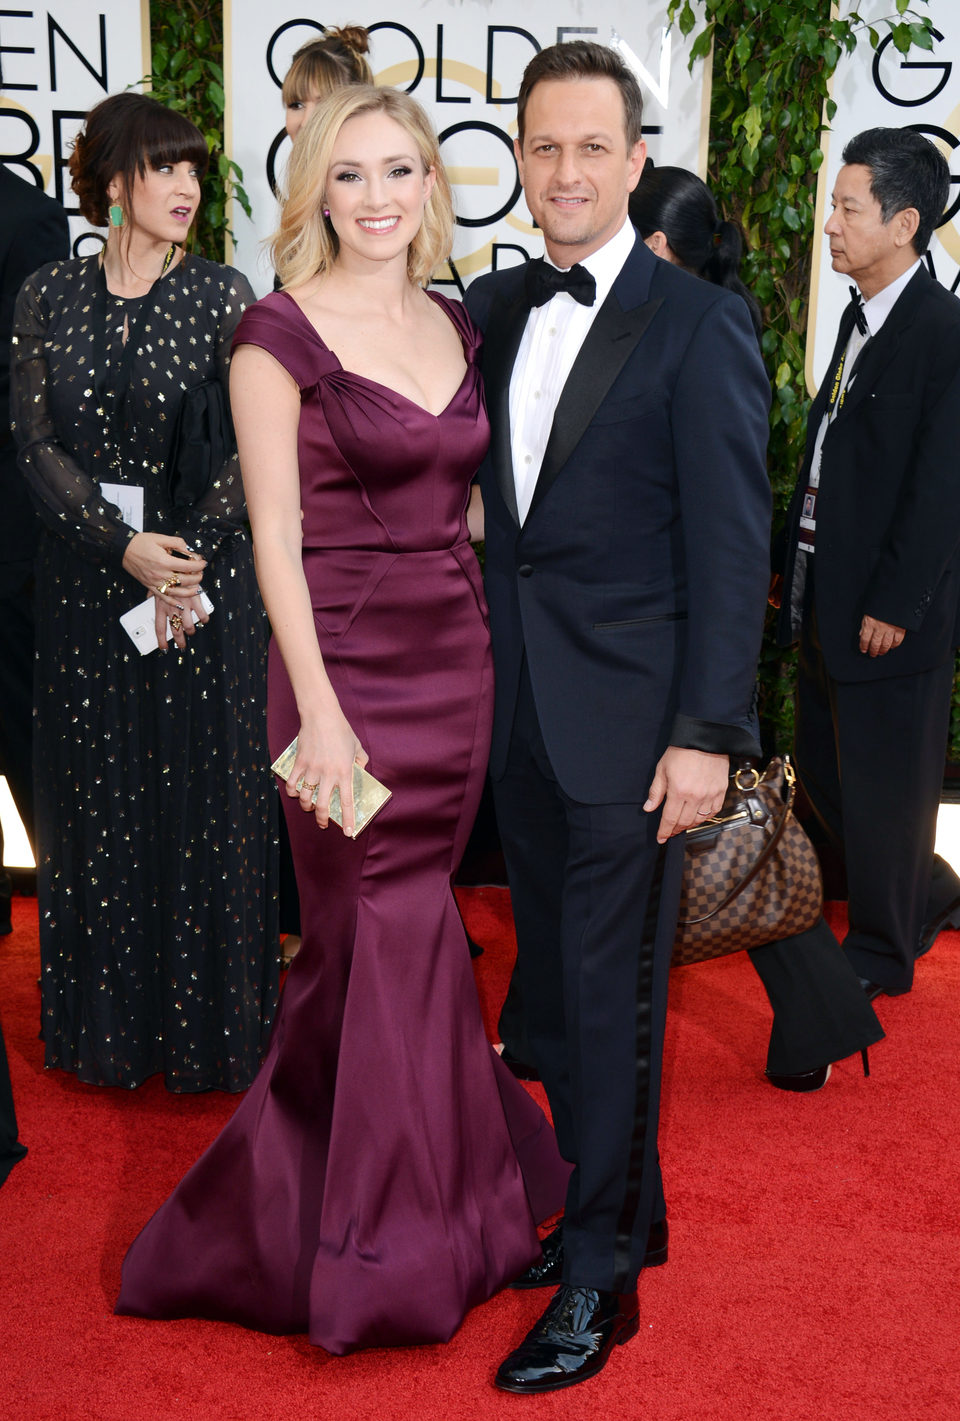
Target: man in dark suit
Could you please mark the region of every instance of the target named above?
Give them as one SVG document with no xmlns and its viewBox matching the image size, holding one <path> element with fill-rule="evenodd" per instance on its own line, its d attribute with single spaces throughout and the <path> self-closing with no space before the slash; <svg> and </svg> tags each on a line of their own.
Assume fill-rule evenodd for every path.
<svg viewBox="0 0 960 1421">
<path fill-rule="evenodd" d="M 9 422 L 10 384 L 10 344 L 15 300 L 24 279 L 46 261 L 69 254 L 69 235 L 66 215 L 59 204 L 0 165 L 0 409 L 4 413 L 0 425 L 0 773 L 4 774 L 25 827 L 33 843 L 32 750 L 33 650 L 32 580 L 36 530 L 36 519 L 19 470 Z M 0 1184 L 27 1149 L 17 1139 L 17 1126 L 3 1040 L 0 1033 Z M 0 934 L 11 932 L 11 882 L 3 867 L 3 833 L 0 825 Z"/>
<path fill-rule="evenodd" d="M 769 390 L 744 302 L 655 258 L 633 234 L 626 206 L 644 163 L 639 87 L 614 50 L 577 40 L 545 49 L 529 64 L 520 88 L 516 153 L 528 206 L 543 231 L 548 259 L 479 279 L 468 291 L 468 308 L 485 333 L 483 368 L 492 427 L 491 451 L 481 475 L 486 521 L 486 575 L 497 679 L 491 770 L 517 928 L 521 985 L 531 1048 L 546 1087 L 562 1153 L 574 1164 L 563 1225 L 545 1241 L 544 1258 L 517 1281 L 520 1286 L 560 1285 L 542 1319 L 498 1371 L 497 1385 L 522 1394 L 567 1386 L 594 1374 L 638 1328 L 637 1280 L 640 1268 L 666 1259 L 665 1209 L 657 1154 L 657 1123 L 668 966 L 677 913 L 683 830 L 717 811 L 726 788 L 730 755 L 757 754 L 752 705 L 768 570 L 769 492 L 764 464 Z"/>
<path fill-rule="evenodd" d="M 942 782 L 960 604 L 960 469 L 957 422 L 960 405 L 960 300 L 934 281 L 921 260 L 949 197 L 949 170 L 943 156 L 925 137 L 908 129 L 877 128 L 847 143 L 826 227 L 834 270 L 855 282 L 826 378 L 810 412 L 805 459 L 786 522 L 779 636 L 783 645 L 800 638 L 796 749 L 798 775 L 818 816 L 846 859 L 850 927 L 843 946 L 870 999 L 910 991 L 916 959 L 960 906 L 957 877 L 939 860 L 931 886 L 936 818 Z M 798 940 L 780 946 L 789 958 Z M 821 922 L 809 937 L 830 931 Z"/>
<path fill-rule="evenodd" d="M 33 653 L 32 580 L 38 524 L 16 458 L 9 420 L 10 390 L 10 344 L 15 301 L 24 280 L 43 263 L 69 254 L 69 234 L 66 214 L 58 202 L 0 164 L 0 401 L 3 417 L 0 423 L 0 773 L 5 775 L 24 826 L 33 843 L 32 755 Z M 0 884 L 0 929 L 9 917 L 9 881 Z M 0 829 L 0 876 L 2 872 L 2 833 Z"/>
</svg>

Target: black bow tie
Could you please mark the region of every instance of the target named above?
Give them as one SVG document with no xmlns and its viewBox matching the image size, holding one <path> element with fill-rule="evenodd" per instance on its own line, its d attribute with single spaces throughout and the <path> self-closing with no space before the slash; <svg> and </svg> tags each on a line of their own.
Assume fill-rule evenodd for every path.
<svg viewBox="0 0 960 1421">
<path fill-rule="evenodd" d="M 583 266 L 576 264 L 564 272 L 539 258 L 527 262 L 525 276 L 527 297 L 531 306 L 538 307 L 543 305 L 559 292 L 566 291 L 578 302 L 586 306 L 593 306 L 596 298 L 596 280 Z"/>
<path fill-rule="evenodd" d="M 854 318 L 857 329 L 861 335 L 866 336 L 868 333 L 868 325 L 863 311 L 862 300 L 859 290 L 856 286 L 851 286 L 849 289 L 851 299 L 854 309 Z"/>
</svg>

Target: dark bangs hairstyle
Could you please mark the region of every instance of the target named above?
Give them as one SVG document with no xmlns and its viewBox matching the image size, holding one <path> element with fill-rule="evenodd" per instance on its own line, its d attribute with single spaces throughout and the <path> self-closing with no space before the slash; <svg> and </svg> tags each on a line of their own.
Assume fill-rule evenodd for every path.
<svg viewBox="0 0 960 1421">
<path fill-rule="evenodd" d="M 208 146 L 198 128 L 184 116 L 172 111 L 148 95 L 126 92 L 106 98 L 90 110 L 74 144 L 68 166 L 82 216 L 94 226 L 107 226 L 110 203 L 107 188 L 118 177 L 121 189 L 120 204 L 129 218 L 132 212 L 132 193 L 135 176 L 145 177 L 147 170 L 186 161 L 194 164 L 201 180 L 209 164 Z"/>
</svg>

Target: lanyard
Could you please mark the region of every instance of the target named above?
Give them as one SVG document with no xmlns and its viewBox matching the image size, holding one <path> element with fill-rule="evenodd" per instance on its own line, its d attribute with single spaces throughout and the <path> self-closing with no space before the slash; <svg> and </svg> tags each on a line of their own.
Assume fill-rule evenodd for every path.
<svg viewBox="0 0 960 1421">
<path fill-rule="evenodd" d="M 843 375 L 849 347 L 849 343 L 844 349 L 834 375 L 826 408 L 826 414 L 828 419 L 832 417 L 835 404 L 838 412 L 842 410 L 847 391 L 856 374 L 865 350 L 873 336 L 868 335 L 856 354 L 848 380 L 841 390 Z"/>
</svg>

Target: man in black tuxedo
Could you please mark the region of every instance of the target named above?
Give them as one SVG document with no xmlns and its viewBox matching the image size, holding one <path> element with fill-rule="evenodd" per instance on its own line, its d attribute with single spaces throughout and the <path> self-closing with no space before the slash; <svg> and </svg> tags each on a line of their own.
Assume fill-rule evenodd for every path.
<svg viewBox="0 0 960 1421">
<path fill-rule="evenodd" d="M 10 344 L 15 300 L 25 278 L 45 262 L 69 253 L 67 216 L 59 204 L 0 164 L 0 410 L 4 411 L 0 426 L 0 773 L 4 774 L 27 832 L 33 843 L 32 744 L 33 675 L 32 576 L 37 523 L 22 477 L 18 470 L 9 419 L 10 371 Z M 0 1184 L 26 1149 L 19 1141 L 3 1039 L 0 1033 Z M 11 932 L 11 882 L 3 867 L 3 833 L 0 825 L 0 934 Z"/>
<path fill-rule="evenodd" d="M 69 254 L 68 220 L 62 206 L 41 190 L 0 164 L 0 404 L 4 416 L 0 424 L 0 773 L 4 774 L 31 842 L 33 838 L 32 760 L 33 652 L 32 578 L 38 524 L 16 458 L 8 413 L 10 402 L 10 344 L 15 300 L 25 279 L 43 263 Z M 4 884 L 0 884 L 0 918 L 9 917 L 9 903 L 4 904 Z M 0 873 L 2 869 L 2 834 L 0 830 Z"/>
<path fill-rule="evenodd" d="M 810 412 L 805 459 L 786 521 L 779 635 L 782 645 L 800 638 L 796 746 L 797 771 L 813 807 L 846 860 L 850 927 L 843 946 L 870 999 L 910 991 L 916 959 L 960 906 L 960 883 L 940 860 L 931 886 L 936 818 L 942 783 L 956 644 L 960 641 L 960 483 L 957 453 L 960 404 L 960 301 L 932 278 L 921 260 L 948 200 L 950 175 L 945 159 L 928 139 L 908 129 L 876 128 L 847 143 L 826 228 L 834 270 L 855 282 L 826 378 Z M 804 939 L 830 932 L 822 922 Z M 779 945 L 789 958 L 797 939 Z"/>
<path fill-rule="evenodd" d="M 531 1048 L 546 1087 L 562 1153 L 574 1164 L 563 1223 L 545 1242 L 544 1259 L 516 1281 L 521 1286 L 560 1285 L 541 1320 L 497 1373 L 499 1387 L 524 1394 L 570 1385 L 598 1372 L 613 1347 L 638 1331 L 638 1271 L 666 1259 L 665 1209 L 656 1148 L 668 966 L 678 903 L 683 831 L 718 810 L 728 781 L 729 755 L 757 755 L 752 702 L 768 574 L 769 492 L 765 466 L 769 388 L 745 305 L 738 298 L 659 260 L 634 236 L 626 205 L 644 164 L 640 89 L 616 52 L 578 40 L 544 50 L 528 66 L 519 93 L 517 157 L 528 206 L 544 234 L 548 258 L 476 280 L 466 302 L 485 335 L 483 368 L 493 441 L 481 476 L 486 522 L 486 576 L 497 680 L 491 770 L 518 934 L 521 985 Z"/>
</svg>

